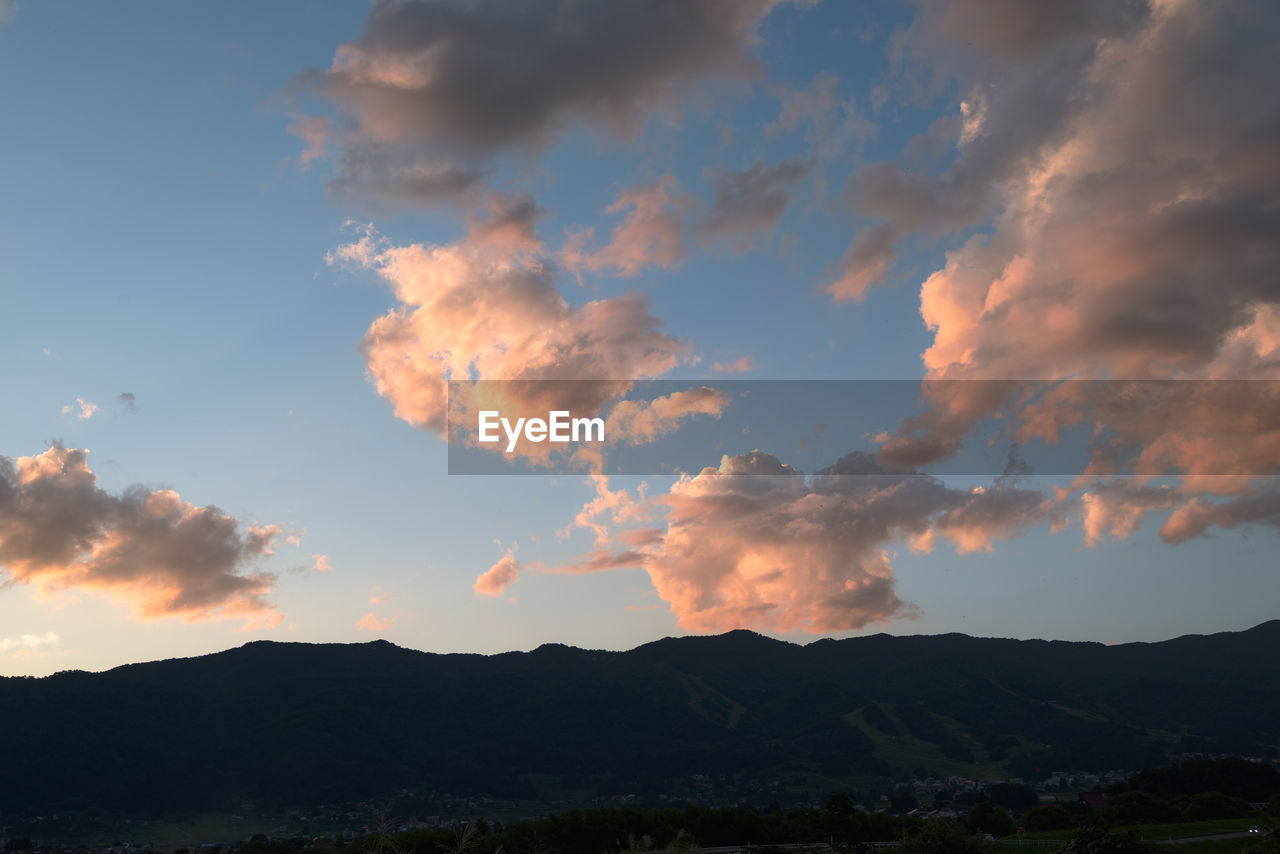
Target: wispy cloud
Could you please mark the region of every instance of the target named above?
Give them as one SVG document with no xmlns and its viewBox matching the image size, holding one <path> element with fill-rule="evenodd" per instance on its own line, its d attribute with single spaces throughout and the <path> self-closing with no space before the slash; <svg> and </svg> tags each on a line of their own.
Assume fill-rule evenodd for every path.
<svg viewBox="0 0 1280 854">
<path fill-rule="evenodd" d="M 8 637 L 0 638 L 0 652 L 23 651 L 33 651 L 48 647 L 56 647 L 60 642 L 60 637 L 55 633 L 51 631 L 43 635 L 25 634 L 14 637 Z"/>
<path fill-rule="evenodd" d="M 77 397 L 75 404 L 68 404 L 62 408 L 62 414 L 71 414 L 74 412 L 78 420 L 87 420 L 93 417 L 99 410 L 99 406 L 95 403 L 85 401 L 83 398 Z"/>
<path fill-rule="evenodd" d="M 380 633 L 390 629 L 395 623 L 398 618 L 394 615 L 382 618 L 377 617 L 373 611 L 371 611 L 355 623 L 356 628 L 362 631 L 373 633 Z"/>
</svg>

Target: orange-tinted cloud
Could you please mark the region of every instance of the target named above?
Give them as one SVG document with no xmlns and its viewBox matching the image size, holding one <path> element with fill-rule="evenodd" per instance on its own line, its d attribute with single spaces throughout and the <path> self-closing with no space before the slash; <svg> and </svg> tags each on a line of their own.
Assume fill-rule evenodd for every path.
<svg viewBox="0 0 1280 854">
<path fill-rule="evenodd" d="M 768 241 L 797 196 L 796 185 L 812 171 L 810 161 L 787 160 L 770 166 L 760 160 L 743 170 L 716 168 L 705 173 L 713 191 L 709 206 L 683 189 L 671 175 L 650 183 L 625 189 L 607 209 L 609 214 L 626 214 L 613 228 L 606 243 L 592 247 L 596 231 L 591 227 L 571 231 L 557 256 L 566 269 L 577 274 L 585 272 L 631 277 L 650 267 L 672 269 L 682 265 L 687 255 L 686 236 L 704 246 L 725 240 L 733 251 L 744 251 Z"/>
<path fill-rule="evenodd" d="M 629 294 L 571 306 L 557 290 L 552 265 L 540 255 L 530 224 L 536 209 L 512 219 L 509 206 L 499 205 L 488 220 L 474 223 L 466 238 L 454 244 L 393 246 L 368 229 L 359 241 L 341 247 L 330 256 L 333 261 L 351 263 L 377 272 L 391 287 L 401 305 L 371 324 L 362 346 L 370 376 L 380 394 L 391 403 L 398 418 L 442 436 L 447 427 L 448 380 L 564 380 L 480 389 L 476 394 L 502 394 L 519 398 L 504 402 L 488 400 L 480 407 L 540 414 L 559 408 L 580 416 L 597 416 L 605 403 L 627 392 L 633 379 L 658 376 L 690 357 L 690 346 L 663 333 L 643 294 Z M 468 399 L 454 399 L 455 413 L 464 418 L 477 406 Z"/>
<path fill-rule="evenodd" d="M 880 454 L 908 466 L 946 458 L 982 418 L 1001 414 L 1019 442 L 1036 436 L 1053 442 L 1067 426 L 1092 429 L 1090 474 L 1137 471 L 1175 475 L 1181 497 L 1140 486 L 1077 484 L 1087 544 L 1132 533 L 1150 511 L 1167 511 L 1200 493 L 1168 518 L 1162 533 L 1173 544 L 1212 527 L 1270 523 L 1276 481 L 1262 476 L 1280 473 L 1280 298 L 1274 270 L 1280 269 L 1280 164 L 1270 153 L 1280 146 L 1280 105 L 1270 44 L 1280 27 L 1280 9 L 1180 3 L 992 4 L 955 0 L 924 4 L 901 45 L 909 79 L 924 97 L 954 84 L 960 93 L 959 114 L 918 140 L 898 164 L 877 164 L 855 173 L 845 192 L 858 213 L 881 218 L 881 233 L 865 232 L 844 296 L 863 294 L 892 261 L 894 242 L 911 232 L 943 232 L 991 220 L 992 228 L 967 240 L 921 285 L 921 315 L 934 336 L 923 357 L 928 379 L 1155 379 L 1212 381 L 1191 383 L 1071 383 L 1031 395 L 1016 385 L 927 385 L 928 411 L 881 438 Z M 955 147 L 955 161 L 933 175 L 906 162 L 940 140 Z M 1223 504 L 1203 497 L 1206 492 L 1237 496 Z"/>
<path fill-rule="evenodd" d="M 522 564 L 514 557 L 514 548 L 505 553 L 502 558 L 477 578 L 473 588 L 477 594 L 488 597 L 497 597 L 502 595 L 506 589 L 517 581 Z"/>
<path fill-rule="evenodd" d="M 256 558 L 270 554 L 279 527 L 254 525 L 241 530 L 237 521 L 212 505 L 201 508 L 184 501 L 173 490 L 150 490 L 136 485 L 118 496 L 100 489 L 87 463 L 87 452 L 54 445 L 37 457 L 0 458 L 0 564 L 11 582 L 27 585 L 44 594 L 75 590 L 102 594 L 130 605 L 135 615 L 144 619 L 175 616 L 187 620 L 242 618 L 250 625 L 275 625 L 281 617 L 266 598 L 274 586 L 274 576 L 264 573 L 245 574 L 242 570 Z"/>
<path fill-rule="evenodd" d="M 732 374 L 741 373 L 747 373 L 755 370 L 756 366 L 751 356 L 747 355 L 731 361 L 717 361 L 712 364 L 711 370 L 716 373 L 728 373 Z"/>
<path fill-rule="evenodd" d="M 597 531 L 597 550 L 556 570 L 581 573 L 630 566 L 642 567 L 684 630 L 712 633 L 740 627 L 779 631 L 825 632 L 851 630 L 915 613 L 915 607 L 897 597 L 890 548 L 894 542 L 937 534 L 953 543 L 960 552 L 986 549 L 992 539 L 1006 537 L 1043 519 L 1048 499 L 1039 492 L 1004 486 L 968 491 L 951 489 L 928 475 L 881 474 L 873 459 L 853 454 L 823 473 L 809 478 L 769 454 L 758 451 L 722 460 L 720 466 L 681 478 L 666 494 L 649 499 L 624 497 L 597 478 L 597 496 L 579 517 L 579 523 Z M 627 528 L 641 517 L 639 507 L 665 514 L 665 528 Z"/>
<path fill-rule="evenodd" d="M 395 624 L 397 617 L 394 615 L 383 618 L 377 617 L 373 611 L 371 611 L 354 624 L 360 630 L 372 633 L 381 633 L 386 631 Z"/>
<path fill-rule="evenodd" d="M 626 216 L 613 229 L 607 244 L 591 250 L 588 245 L 594 237 L 594 228 L 572 232 L 559 254 L 560 261 L 571 272 L 607 272 L 619 276 L 635 276 L 646 267 L 655 266 L 669 269 L 679 266 L 685 258 L 684 236 L 685 217 L 695 204 L 674 179 L 669 176 L 651 184 L 627 189 L 607 209 L 608 213 L 615 214 L 626 211 Z"/>
<path fill-rule="evenodd" d="M 679 391 L 650 400 L 624 400 L 617 403 L 610 409 L 605 426 L 605 436 L 609 442 L 622 442 L 632 444 L 646 444 L 674 432 L 682 421 L 696 415 L 718 417 L 730 401 L 730 395 L 720 390 L 703 386 L 685 391 Z"/>
<path fill-rule="evenodd" d="M 77 396 L 75 404 L 69 404 L 63 407 L 61 411 L 63 415 L 74 413 L 79 420 L 87 420 L 93 417 L 98 412 L 100 407 L 95 403 L 85 401 L 85 400 Z"/>
</svg>

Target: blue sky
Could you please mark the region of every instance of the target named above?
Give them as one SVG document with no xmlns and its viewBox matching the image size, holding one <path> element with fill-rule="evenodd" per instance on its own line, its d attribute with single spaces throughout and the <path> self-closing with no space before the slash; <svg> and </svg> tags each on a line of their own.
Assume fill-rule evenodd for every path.
<svg viewBox="0 0 1280 854">
<path fill-rule="evenodd" d="M 376 109 L 299 78 L 308 69 L 332 69 L 341 44 L 378 54 L 367 3 L 129 4 L 19 2 L 0 29 L 0 232 L 3 236 L 0 456 L 37 457 L 52 443 L 85 450 L 99 490 L 118 496 L 132 484 L 175 491 L 197 508 L 213 504 L 244 532 L 255 523 L 279 526 L 273 554 L 250 554 L 231 574 L 272 573 L 268 596 L 279 622 L 250 628 L 212 611 L 138 614 L 124 588 L 62 580 L 0 554 L 0 674 L 36 674 L 214 651 L 257 638 L 323 642 L 371 640 L 356 623 L 370 613 L 378 635 L 419 650 L 492 652 L 553 642 L 622 649 L 666 635 L 743 626 L 796 640 L 875 631 L 1130 641 L 1245 628 L 1274 616 L 1276 533 L 1266 477 L 1241 490 L 1133 496 L 1138 522 L 1088 544 L 1081 531 L 1081 491 L 1056 516 L 1019 517 L 981 549 L 958 554 L 955 540 L 913 551 L 905 528 L 866 554 L 887 554 L 897 599 L 915 606 L 874 611 L 864 622 L 827 615 L 803 627 L 730 609 L 695 615 L 655 585 L 649 566 L 685 567 L 696 555 L 653 554 L 633 567 L 595 573 L 556 572 L 593 548 L 591 532 L 572 523 L 594 488 L 585 476 L 448 477 L 442 438 L 399 417 L 371 380 L 360 342 L 375 319 L 401 306 L 383 269 L 326 260 L 372 225 L 388 247 L 464 245 L 472 223 L 514 196 L 536 199 L 539 253 L 559 263 L 553 284 L 571 308 L 639 291 L 665 334 L 689 343 L 692 356 L 664 376 L 715 384 L 713 365 L 748 358 L 750 379 L 922 379 L 935 333 L 921 317 L 922 288 L 972 236 L 1012 234 L 1009 218 L 1065 130 L 1038 136 L 1014 124 L 1013 80 L 1054 69 L 1076 79 L 1109 71 L 1096 49 L 1073 60 L 1068 38 L 1026 36 L 1025 52 L 994 42 L 975 58 L 953 18 L 909 6 L 759 5 L 720 68 L 656 71 L 661 92 L 625 105 L 627 122 L 611 122 L 571 99 L 528 139 L 494 139 L 491 153 L 458 152 L 417 134 L 393 140 L 414 167 L 451 158 L 485 171 L 472 194 L 395 202 L 367 184 L 336 192 L 343 159 L 371 144 Z M 607 209 L 628 190 L 669 179 L 695 211 L 714 207 L 715 174 L 801 163 L 776 220 L 707 238 L 688 213 L 679 259 L 649 258 L 633 276 L 602 266 L 571 271 L 560 252 L 572 232 L 591 227 L 597 251 L 627 214 Z M 1205 333 L 1212 346 L 1148 371 L 1157 376 L 1224 376 L 1212 366 L 1234 341 L 1265 341 L 1274 294 L 1244 283 L 1231 302 L 1233 315 Z M 984 196 L 964 215 L 901 212 L 918 197 L 874 201 L 859 180 L 874 164 L 891 164 L 934 188 L 981 184 Z M 895 227 L 893 259 L 864 293 L 828 293 L 856 236 L 884 221 Z M 1226 509 L 1195 536 L 1160 534 L 1168 515 L 1196 496 L 1217 506 L 1258 498 L 1239 520 Z M 1071 39 L 1140 47 L 1142 33 L 1169 33 L 1151 9 L 1129 21 L 1085 24 Z M 1252 129 L 1248 122 L 1212 140 L 1186 134 L 1182 159 L 1211 161 Z M 835 79 L 823 116 L 782 121 L 797 93 L 819 92 L 823 74 Z M 304 164 L 304 141 L 288 128 L 303 115 L 330 120 L 323 153 Z M 1118 108 L 1099 95 L 1097 104 L 1062 106 L 1079 146 L 1092 139 L 1079 130 Z M 472 588 L 515 545 L 521 572 L 489 597 Z M 1103 347 L 1062 375 L 1117 375 L 1120 356 Z M 664 494 L 676 478 L 614 478 L 612 489 Z M 1275 359 L 1261 342 L 1239 376 L 1274 378 Z M 1260 128 L 1277 112 L 1273 97 L 1245 103 Z M 1126 139 L 1168 130 L 1158 106 Z M 1025 258 L 1071 251 L 1054 231 Z M 959 122 L 982 105 L 986 118 L 962 144 Z M 1214 246 L 1206 246 L 1202 290 L 1215 289 Z M 1227 203 L 1240 191 L 1228 182 L 1201 189 Z M 1246 61 L 1224 87 L 1259 77 Z M 993 356 L 986 375 L 1007 377 L 1010 363 Z M 1069 484 L 1030 478 L 1024 493 Z M 1036 374 L 1053 354 L 1037 351 L 1026 362 Z M 612 519 L 615 547 L 627 520 Z M 81 419 L 78 398 L 99 408 Z M 1251 472 L 1276 470 L 1263 458 Z"/>
</svg>

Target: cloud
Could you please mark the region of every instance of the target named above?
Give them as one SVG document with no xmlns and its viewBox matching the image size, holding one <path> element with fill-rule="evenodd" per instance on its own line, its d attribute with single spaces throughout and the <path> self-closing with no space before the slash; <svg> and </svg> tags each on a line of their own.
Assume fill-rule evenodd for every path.
<svg viewBox="0 0 1280 854">
<path fill-rule="evenodd" d="M 838 265 L 838 272 L 834 279 L 823 285 L 822 289 L 839 300 L 862 300 L 871 287 L 881 282 L 895 258 L 893 227 L 885 223 L 862 229 L 850 245 Z"/>
<path fill-rule="evenodd" d="M 398 617 L 394 615 L 383 618 L 378 618 L 372 610 L 354 624 L 360 630 L 372 633 L 381 633 L 386 631 L 394 625 Z"/>
<path fill-rule="evenodd" d="M 20 7 L 17 0 L 0 0 L 0 26 L 5 26 L 11 23 L 15 18 Z"/>
<path fill-rule="evenodd" d="M 333 102 L 341 116 L 334 139 L 341 150 L 337 184 L 376 197 L 392 191 L 402 199 L 429 200 L 468 189 L 480 180 L 491 158 L 502 150 L 539 150 L 568 128 L 583 125 L 626 136 L 637 131 L 654 111 L 676 112 L 690 87 L 709 81 L 743 79 L 755 73 L 757 64 L 749 57 L 758 24 L 776 0 L 675 0 L 578 3 L 565 0 L 535 0 L 515 6 L 494 2 L 378 2 L 373 5 L 360 38 L 339 48 L 329 69 L 305 72 L 299 83 Z M 403 186 L 395 179 L 421 172 L 425 180 Z"/>
<path fill-rule="evenodd" d="M 914 233 L 943 234 L 982 223 L 1000 211 L 1007 183 L 1045 163 L 1046 151 L 1062 143 L 1079 125 L 1080 114 L 1100 89 L 1111 83 L 1095 76 L 1100 46 L 1121 51 L 1135 45 L 1148 13 L 1142 0 L 1103 1 L 1063 4 L 984 3 L 979 0 L 921 2 L 911 26 L 894 41 L 891 57 L 898 72 L 892 83 L 913 101 L 932 101 L 943 92 L 959 92 L 953 112 L 936 120 L 925 133 L 913 138 L 896 161 L 875 163 L 854 171 L 844 187 L 843 197 L 856 214 L 878 222 L 859 232 L 825 290 L 838 300 L 862 298 L 868 288 L 880 283 L 894 260 L 896 243 Z"/>
<path fill-rule="evenodd" d="M 1192 538 L 1205 536 L 1209 528 L 1214 526 L 1229 529 L 1245 524 L 1264 524 L 1274 528 L 1280 528 L 1280 495 L 1273 491 L 1256 494 L 1220 503 L 1216 503 L 1203 497 L 1196 497 L 1176 509 L 1168 518 L 1160 529 L 1160 536 L 1167 542 L 1176 544 Z"/>
<path fill-rule="evenodd" d="M 708 176 L 713 189 L 713 199 L 710 207 L 694 226 L 694 234 L 703 244 L 726 238 L 736 250 L 744 250 L 772 237 L 783 215 L 795 200 L 796 184 L 809 175 L 813 163 L 792 158 L 769 167 L 759 160 L 745 170 L 734 171 L 721 168 L 711 171 Z"/>
<path fill-rule="evenodd" d="M 515 548 L 513 547 L 498 561 L 483 573 L 477 577 L 473 589 L 477 594 L 488 597 L 499 597 L 505 592 L 507 588 L 517 581 L 521 566 L 520 562 L 514 557 Z"/>
<path fill-rule="evenodd" d="M 299 137 L 304 141 L 304 147 L 298 158 L 298 169 L 304 172 L 310 169 L 313 162 L 327 156 L 331 131 L 328 117 L 321 115 L 299 115 L 287 128 L 289 133 Z"/>
<path fill-rule="evenodd" d="M 880 454 L 906 465 L 922 465 L 949 456 L 980 419 L 1004 417 L 1012 439 L 1054 441 L 1070 426 L 1091 431 L 1089 475 L 1129 471 L 1176 476 L 1176 491 L 1079 481 L 1086 544 L 1130 536 L 1151 512 L 1173 511 L 1160 532 L 1173 545 L 1215 527 L 1270 524 L 1280 458 L 1280 249 L 1273 237 L 1280 228 L 1280 166 L 1268 153 L 1280 145 L 1280 97 L 1275 90 L 1272 42 L 1280 27 L 1280 9 L 1172 3 L 978 4 L 967 1 L 925 4 L 901 44 L 904 82 L 924 97 L 953 84 L 959 93 L 959 114 L 930 130 L 955 148 L 954 161 L 938 172 L 909 166 L 937 149 L 927 134 L 896 163 L 875 164 L 854 174 L 845 190 L 856 212 L 883 220 L 856 240 L 841 297 L 858 297 L 889 268 L 896 241 L 911 232 L 939 233 L 989 222 L 990 227 L 964 241 L 921 286 L 920 309 L 933 341 L 923 354 L 929 410 L 881 438 Z M 1035 389 L 1005 380 L 1033 378 L 1049 381 Z M 1001 381 L 994 383 L 937 383 L 941 379 Z"/>
<path fill-rule="evenodd" d="M 15 637 L 8 637 L 0 638 L 0 652 L 7 653 L 14 651 L 35 651 L 44 647 L 57 646 L 60 642 L 59 636 L 51 631 L 43 635 L 25 634 Z"/>
<path fill-rule="evenodd" d="M 560 262 L 571 272 L 607 272 L 619 276 L 635 276 L 645 268 L 655 266 L 670 269 L 678 266 L 684 261 L 686 253 L 684 244 L 685 216 L 695 206 L 695 200 L 683 192 L 674 178 L 668 176 L 651 184 L 624 190 L 606 211 L 612 214 L 628 211 L 623 220 L 613 228 L 608 243 L 594 250 L 587 248 L 594 235 L 594 228 L 571 231 L 559 255 Z"/>
<path fill-rule="evenodd" d="M 853 454 L 811 478 L 767 453 L 756 451 L 722 458 L 720 465 L 680 479 L 666 494 L 648 499 L 609 489 L 602 477 L 596 480 L 597 495 L 579 516 L 578 524 L 597 530 L 597 549 L 557 571 L 579 573 L 629 566 L 641 566 L 684 630 L 712 633 L 737 628 L 818 633 L 851 630 L 916 613 L 915 607 L 897 596 L 890 545 L 906 538 L 927 551 L 935 534 L 951 541 L 959 552 L 986 550 L 993 539 L 1007 537 L 1043 519 L 1048 498 L 1039 492 L 1005 485 L 974 490 L 953 489 L 929 476 L 885 473 L 870 456 Z M 665 527 L 638 527 L 647 515 L 662 513 Z"/>
<path fill-rule="evenodd" d="M 1272 86 L 1271 38 L 1280 26 L 1280 10 L 1261 5 L 1238 10 L 1216 5 L 1105 3 L 1022 5 L 997 25 L 984 3 L 927 4 L 918 23 L 922 48 L 945 39 L 970 39 L 968 63 L 943 58 L 942 68 L 958 76 L 960 86 L 978 89 L 965 103 L 981 103 L 981 125 L 942 179 L 934 179 L 881 164 L 854 175 L 854 195 L 865 211 L 884 215 L 893 229 L 976 224 L 979 211 L 995 205 L 994 231 L 967 239 L 921 287 L 921 315 L 935 336 L 923 359 L 931 376 L 1040 377 L 1179 377 L 1208 368 L 1223 348 L 1245 335 L 1256 343 L 1275 339 L 1279 297 L 1274 274 L 1280 255 L 1273 237 L 1279 224 L 1280 167 L 1266 153 L 1280 143 L 1280 97 Z M 948 204 L 948 193 L 978 176 L 991 205 Z M 1271 349 L 1235 360 L 1234 376 L 1251 376 L 1278 363 Z M 990 78 L 997 73 L 1012 85 L 997 88 Z M 1053 86 L 1038 79 L 1052 72 Z"/>
<path fill-rule="evenodd" d="M 610 442 L 623 442 L 634 445 L 650 443 L 675 431 L 681 422 L 695 415 L 707 415 L 718 417 L 730 401 L 730 395 L 720 390 L 704 386 L 684 391 L 679 391 L 650 400 L 623 400 L 615 404 L 609 412 L 605 426 L 605 435 Z"/>
<path fill-rule="evenodd" d="M 793 159 L 770 166 L 758 161 L 744 170 L 712 169 L 705 175 L 712 188 L 712 200 L 709 207 L 683 188 L 671 175 L 652 182 L 623 190 L 605 212 L 626 215 L 614 226 L 606 243 L 593 247 L 595 228 L 571 229 L 557 257 L 568 271 L 631 277 L 650 267 L 673 269 L 680 266 L 687 257 L 686 237 L 704 246 L 724 239 L 734 251 L 745 251 L 772 237 L 782 216 L 795 200 L 797 184 L 811 172 L 811 162 Z"/>
<path fill-rule="evenodd" d="M 318 572 L 329 572 L 333 569 L 326 555 L 322 554 L 316 554 L 314 557 L 313 569 Z"/>
<path fill-rule="evenodd" d="M 117 397 L 118 402 L 130 413 L 136 413 L 138 409 L 136 402 L 136 394 L 129 392 L 122 392 Z"/>
<path fill-rule="evenodd" d="M 746 355 L 732 361 L 717 361 L 712 364 L 711 370 L 716 373 L 747 373 L 755 370 L 756 366 L 751 356 Z"/>
<path fill-rule="evenodd" d="M 475 408 L 469 399 L 449 401 L 447 381 L 522 380 L 563 381 L 489 386 L 484 392 L 520 397 L 490 404 L 487 408 L 542 414 L 560 408 L 586 417 L 598 414 L 605 403 L 626 393 L 633 379 L 659 376 L 692 356 L 690 346 L 663 333 L 644 295 L 633 293 L 571 306 L 556 289 L 554 268 L 537 250 L 536 239 L 520 225 L 529 215 L 512 219 L 500 208 L 487 220 L 474 224 L 466 237 L 454 244 L 393 246 L 368 228 L 359 241 L 338 248 L 330 256 L 333 263 L 346 263 L 374 271 L 389 284 L 400 304 L 371 325 L 361 344 L 370 378 L 400 419 L 443 436 L 450 403 L 461 418 Z"/>
<path fill-rule="evenodd" d="M 44 596 L 64 591 L 96 592 L 129 604 L 138 618 L 179 617 L 187 621 L 242 618 L 250 625 L 274 625 L 281 617 L 266 598 L 274 586 L 274 576 L 264 573 L 244 574 L 243 569 L 255 559 L 269 554 L 279 527 L 254 525 L 241 530 L 237 521 L 212 505 L 200 508 L 182 500 L 176 491 L 135 486 L 116 496 L 99 488 L 87 462 L 87 452 L 54 445 L 37 457 L 0 458 L 0 561 L 9 582 L 31 586 Z"/>
<path fill-rule="evenodd" d="M 99 407 L 96 403 L 87 402 L 78 396 L 75 404 L 70 404 L 63 407 L 61 411 L 63 415 L 75 412 L 78 420 L 87 420 L 93 417 L 99 411 Z"/>
<path fill-rule="evenodd" d="M 854 98 L 843 98 L 838 94 L 839 78 L 828 72 L 820 72 L 810 84 L 802 88 L 775 87 L 774 94 L 779 98 L 780 110 L 778 118 L 764 129 L 767 137 L 793 132 L 802 127 L 807 128 L 806 136 L 810 149 L 816 157 L 827 160 L 843 156 L 852 148 L 873 138 L 879 130 L 877 125 L 858 112 Z"/>
</svg>

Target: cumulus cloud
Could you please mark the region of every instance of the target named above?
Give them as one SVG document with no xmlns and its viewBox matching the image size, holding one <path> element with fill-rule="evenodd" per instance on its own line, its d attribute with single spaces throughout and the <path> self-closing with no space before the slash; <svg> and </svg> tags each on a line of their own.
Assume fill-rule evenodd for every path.
<svg viewBox="0 0 1280 854">
<path fill-rule="evenodd" d="M 491 156 L 505 149 L 537 150 L 567 128 L 581 124 L 620 135 L 634 133 L 656 110 L 676 111 L 690 86 L 718 79 L 743 79 L 757 70 L 750 54 L 758 24 L 777 0 L 624 0 L 620 2 L 579 2 L 544 0 L 521 3 L 431 1 L 374 3 L 360 38 L 339 48 L 329 68 L 305 73 L 300 83 L 334 103 L 342 116 L 333 139 L 341 150 L 338 185 L 378 196 L 389 191 L 426 200 L 463 191 L 480 180 Z M 406 186 L 397 180 L 416 174 L 422 179 Z"/>
<path fill-rule="evenodd" d="M 855 195 L 897 229 L 974 224 L 980 206 L 957 205 L 972 214 L 950 218 L 943 191 L 969 172 L 971 157 L 1000 166 L 998 177 L 983 170 L 980 184 L 999 208 L 992 233 L 971 237 L 921 288 L 921 314 L 935 336 L 923 359 L 930 376 L 1002 378 L 1228 376 L 1275 378 L 1279 249 L 1271 238 L 1279 224 L 1280 168 L 1267 153 L 1280 141 L 1280 98 L 1270 84 L 1275 67 L 1270 38 L 1280 29 L 1280 12 L 1268 6 L 1108 3 L 1012 5 L 1007 18 L 993 17 L 996 6 L 957 1 L 925 5 L 914 30 L 921 47 L 964 41 L 966 61 L 940 59 L 941 68 L 981 91 L 981 125 L 945 176 L 936 180 L 881 164 L 854 175 Z M 988 79 L 996 71 L 1012 85 L 998 89 Z M 1051 70 L 1055 84 L 1047 89 L 1034 82 Z"/>
<path fill-rule="evenodd" d="M 317 572 L 328 572 L 332 571 L 332 567 L 327 556 L 323 554 L 315 554 L 313 568 Z"/>
<path fill-rule="evenodd" d="M 540 380 L 536 383 L 489 384 L 481 393 L 520 397 L 504 401 L 486 400 L 486 408 L 542 414 L 560 408 L 578 415 L 597 415 L 605 403 L 626 393 L 634 379 L 655 377 L 692 357 L 690 346 L 663 333 L 644 295 L 633 293 L 571 306 L 556 288 L 554 266 L 542 256 L 527 224 L 530 213 L 514 216 L 504 207 L 472 227 L 465 238 L 453 244 L 392 246 L 369 228 L 359 240 L 335 250 L 330 260 L 373 270 L 390 285 L 400 304 L 371 325 L 361 345 L 369 374 L 379 393 L 391 403 L 397 416 L 415 426 L 443 435 L 447 430 L 449 404 L 463 416 L 474 408 L 475 400 L 449 400 L 447 382 L 468 383 L 472 380 Z"/>
<path fill-rule="evenodd" d="M 933 101 L 942 92 L 959 91 L 954 108 L 908 145 L 898 160 L 872 164 L 851 174 L 843 195 L 856 214 L 880 222 L 859 233 L 825 288 L 837 299 L 860 299 L 868 288 L 879 283 L 894 260 L 894 245 L 915 231 L 939 234 L 980 224 L 999 211 L 1005 185 L 1041 164 L 1046 148 L 1061 144 L 1077 125 L 1082 107 L 1106 81 L 1099 81 L 1093 73 L 1100 45 L 1123 45 L 1141 31 L 1148 12 L 1142 0 L 1103 1 L 1062 4 L 985 3 L 978 0 L 928 0 L 920 3 L 912 25 L 894 43 L 893 59 L 899 74 L 892 83 L 908 98 Z M 937 164 L 950 150 L 953 154 L 940 170 Z"/>
<path fill-rule="evenodd" d="M 236 520 L 212 505 L 201 508 L 182 500 L 176 491 L 135 486 L 118 495 L 101 490 L 87 463 L 87 452 L 55 445 L 35 457 L 0 458 L 0 564 L 9 582 L 29 586 L 46 595 L 68 590 L 100 593 L 130 605 L 137 616 L 146 619 L 175 616 L 188 621 L 242 617 L 249 625 L 275 625 L 281 617 L 266 598 L 275 583 L 272 574 L 243 572 L 257 558 L 270 554 L 278 526 L 252 525 L 242 530 Z"/>
<path fill-rule="evenodd" d="M 99 407 L 96 403 L 88 402 L 77 396 L 75 404 L 69 404 L 63 407 L 61 411 L 63 415 L 75 413 L 77 420 L 88 420 L 98 413 Z"/>
<path fill-rule="evenodd" d="M 504 553 L 502 558 L 483 573 L 477 577 L 473 589 L 479 595 L 490 597 L 499 597 L 513 584 L 518 580 L 521 565 L 519 560 L 515 557 L 515 547 Z"/>
<path fill-rule="evenodd" d="M 855 173 L 845 191 L 857 211 L 883 220 L 856 240 L 837 296 L 858 297 L 888 269 L 896 241 L 908 232 L 941 232 L 991 221 L 991 228 L 966 240 L 921 286 L 921 314 L 934 338 L 923 356 L 929 410 L 881 438 L 884 457 L 917 466 L 948 456 L 979 420 L 1000 414 L 1009 419 L 1013 438 L 1056 441 L 1063 430 L 1076 425 L 1091 431 L 1089 475 L 1131 472 L 1175 475 L 1177 493 L 1079 482 L 1086 543 L 1130 535 L 1151 511 L 1172 512 L 1161 531 L 1170 544 L 1203 534 L 1208 527 L 1268 523 L 1280 464 L 1280 261 L 1280 167 L 1270 154 L 1280 143 L 1280 98 L 1271 83 L 1277 69 L 1271 44 L 1280 30 L 1280 11 L 1270 6 L 1184 3 L 977 4 L 957 0 L 925 4 L 900 45 L 904 79 L 924 95 L 954 83 L 961 103 L 953 119 L 930 130 L 950 138 L 955 159 L 940 172 L 909 168 L 910 159 L 931 146 L 924 140 L 900 162 L 877 164 Z M 939 379 L 1000 380 L 993 384 L 937 383 Z M 1004 380 L 1048 380 L 1033 388 Z M 1229 501 L 1210 500 L 1204 493 L 1235 496 Z M 1113 380 L 1081 384 L 1073 378 Z"/>
<path fill-rule="evenodd" d="M 890 547 L 899 540 L 911 540 L 918 549 L 932 549 L 934 534 L 952 542 L 959 552 L 985 550 L 993 539 L 1009 536 L 1044 519 L 1047 496 L 1008 485 L 972 490 L 956 490 L 929 476 L 885 472 L 872 457 L 853 453 L 820 474 L 808 477 L 770 454 L 758 451 L 722 459 L 720 465 L 680 479 L 667 493 L 647 499 L 610 489 L 602 477 L 596 480 L 597 495 L 580 514 L 578 524 L 596 529 L 598 549 L 557 569 L 577 573 L 631 566 L 642 567 L 684 630 L 716 632 L 740 627 L 818 633 L 849 630 L 914 614 L 917 609 L 897 596 Z M 664 527 L 641 526 L 647 517 L 661 513 Z"/>
</svg>

